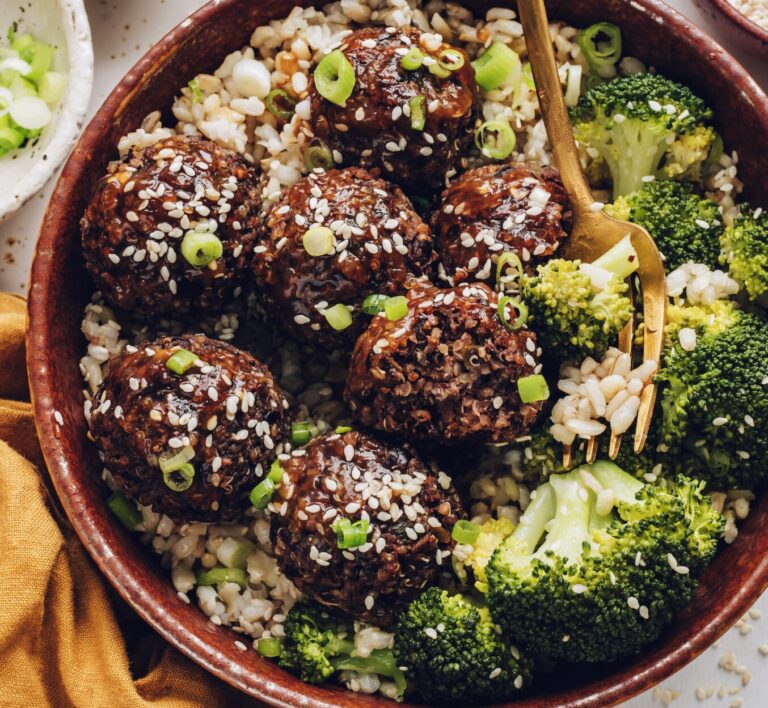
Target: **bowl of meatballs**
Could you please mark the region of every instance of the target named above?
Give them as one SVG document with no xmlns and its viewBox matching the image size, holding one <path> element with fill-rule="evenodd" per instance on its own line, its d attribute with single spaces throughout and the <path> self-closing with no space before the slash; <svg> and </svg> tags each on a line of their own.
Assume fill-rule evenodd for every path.
<svg viewBox="0 0 768 708">
<path fill-rule="evenodd" d="M 768 137 L 768 100 L 725 53 L 662 3 L 548 3 L 554 52 L 596 208 L 646 226 L 665 255 L 670 306 L 661 370 L 615 347 L 633 311 L 627 280 L 638 266 L 626 242 L 589 264 L 564 258 L 574 215 L 547 141 L 522 29 L 514 5 L 386 0 L 304 4 L 226 0 L 207 5 L 153 48 L 115 89 L 86 130 L 64 170 L 42 227 L 30 286 L 28 364 L 41 445 L 61 502 L 96 564 L 137 613 L 184 653 L 243 692 L 274 705 L 609 705 L 661 681 L 707 647 L 747 609 L 768 582 L 764 456 L 768 451 L 768 400 L 763 392 L 768 334 L 761 296 L 768 287 L 768 222 L 763 210 L 768 158 L 750 149 L 756 135 Z M 630 437 L 642 392 L 655 378 L 660 398 L 647 446 L 635 454 Z M 588 465 L 586 440 L 609 430 L 626 438 L 617 455 L 602 448 Z M 647 159 L 617 149 L 641 140 Z"/>
</svg>

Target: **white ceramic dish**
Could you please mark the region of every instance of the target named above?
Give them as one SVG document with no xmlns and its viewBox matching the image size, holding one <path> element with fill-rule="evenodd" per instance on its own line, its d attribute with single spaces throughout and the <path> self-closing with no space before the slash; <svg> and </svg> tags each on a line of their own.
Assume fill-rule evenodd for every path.
<svg viewBox="0 0 768 708">
<path fill-rule="evenodd" d="M 89 23 L 82 0 L 31 0 L 21 3 L 16 0 L 0 0 L 0 32 L 4 38 L 10 24 L 17 23 L 19 32 L 30 32 L 35 38 L 57 47 L 53 69 L 68 74 L 68 82 L 63 98 L 53 112 L 53 118 L 36 143 L 0 158 L 0 220 L 15 211 L 48 182 L 66 157 L 80 133 L 87 109 L 93 82 L 93 53 Z"/>
</svg>

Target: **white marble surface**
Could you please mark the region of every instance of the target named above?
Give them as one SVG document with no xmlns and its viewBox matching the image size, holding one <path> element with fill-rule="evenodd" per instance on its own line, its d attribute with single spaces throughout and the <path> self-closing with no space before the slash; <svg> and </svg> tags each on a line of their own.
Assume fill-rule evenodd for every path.
<svg viewBox="0 0 768 708">
<path fill-rule="evenodd" d="M 758 602 L 746 624 L 730 630 L 721 641 L 654 691 L 647 693 L 625 704 L 633 708 L 645 708 L 674 700 L 674 705 L 685 708 L 701 705 L 758 708 L 768 705 L 768 659 L 759 652 L 758 645 L 768 645 L 768 592 Z M 86 0 L 93 33 L 96 66 L 94 87 L 88 115 L 93 114 L 115 84 L 138 58 L 169 29 L 205 2 L 199 0 Z M 36 235 L 52 188 L 53 182 L 18 213 L 0 225 L 0 289 L 25 293 Z M 691 0 L 670 0 L 670 4 L 718 39 L 753 73 L 763 86 L 768 87 L 768 63 L 751 56 L 722 36 L 720 25 L 725 20 L 713 18 L 711 10 L 702 10 Z M 727 671 L 717 666 L 728 651 L 733 651 L 739 672 L 748 669 L 753 677 L 748 686 L 742 688 L 742 677 L 734 671 Z M 697 689 L 710 689 L 715 692 L 709 698 L 696 696 Z M 767 619 L 758 619 L 761 609 Z"/>
</svg>

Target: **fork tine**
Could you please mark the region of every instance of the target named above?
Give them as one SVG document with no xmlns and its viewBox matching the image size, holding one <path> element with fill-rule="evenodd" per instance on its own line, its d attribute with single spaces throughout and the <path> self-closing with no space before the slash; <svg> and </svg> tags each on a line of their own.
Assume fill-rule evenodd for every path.
<svg viewBox="0 0 768 708">
<path fill-rule="evenodd" d="M 596 459 L 598 450 L 598 440 L 597 436 L 593 436 L 588 439 L 586 451 L 586 462 L 589 464 L 593 463 Z"/>
<path fill-rule="evenodd" d="M 562 458 L 564 470 L 570 470 L 572 463 L 572 444 L 568 444 L 563 446 L 563 458 Z"/>
<path fill-rule="evenodd" d="M 623 352 L 632 356 L 632 348 L 634 337 L 634 314 L 619 334 L 618 343 L 618 348 Z M 609 459 L 615 460 L 619 452 L 622 440 L 622 436 L 611 432 L 609 447 Z M 633 304 L 634 300 L 633 291 L 630 291 Z"/>
</svg>

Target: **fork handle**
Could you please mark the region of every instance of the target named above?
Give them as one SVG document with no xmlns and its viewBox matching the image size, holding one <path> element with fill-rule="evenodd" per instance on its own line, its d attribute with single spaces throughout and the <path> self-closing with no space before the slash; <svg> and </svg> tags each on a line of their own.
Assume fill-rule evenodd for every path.
<svg viewBox="0 0 768 708">
<path fill-rule="evenodd" d="M 544 0 L 518 0 L 517 4 L 541 111 L 556 164 L 576 215 L 592 216 L 591 206 L 594 200 L 582 169 L 569 118 L 557 69 Z"/>
</svg>

